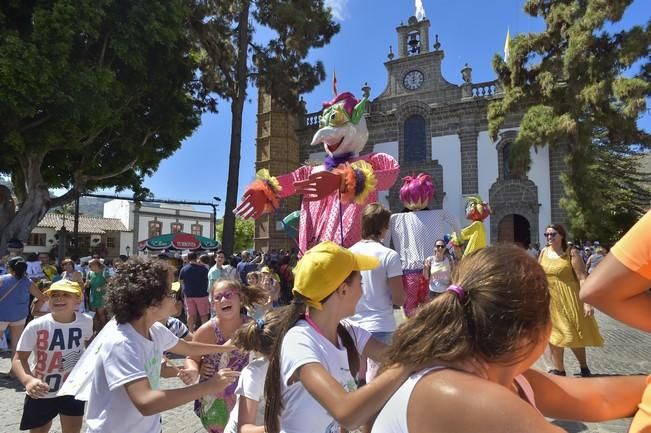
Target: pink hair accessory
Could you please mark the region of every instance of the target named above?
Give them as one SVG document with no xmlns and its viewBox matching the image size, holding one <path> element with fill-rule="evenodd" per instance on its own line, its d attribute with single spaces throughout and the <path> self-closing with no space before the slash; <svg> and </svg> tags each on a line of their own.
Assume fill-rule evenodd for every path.
<svg viewBox="0 0 651 433">
<path fill-rule="evenodd" d="M 455 285 L 451 285 L 445 290 L 454 292 L 460 301 L 463 301 L 465 297 L 466 293 L 462 286 Z"/>
</svg>

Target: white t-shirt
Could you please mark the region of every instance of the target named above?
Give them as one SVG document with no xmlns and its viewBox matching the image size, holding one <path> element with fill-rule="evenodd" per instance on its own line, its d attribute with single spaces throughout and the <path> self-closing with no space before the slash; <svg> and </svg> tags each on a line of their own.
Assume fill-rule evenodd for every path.
<svg viewBox="0 0 651 433">
<path fill-rule="evenodd" d="M 258 401 L 258 408 L 264 406 L 264 388 L 265 380 L 268 368 L 268 361 L 263 358 L 259 358 L 249 363 L 241 372 L 235 392 L 237 398 L 236 403 L 230 413 L 228 422 L 223 433 L 238 433 L 238 421 L 240 396 L 243 396 L 251 400 Z M 256 425 L 264 425 L 263 411 L 258 410 L 256 418 Z"/>
<path fill-rule="evenodd" d="M 375 270 L 361 271 L 363 295 L 357 305 L 355 315 L 349 319 L 370 332 L 394 332 L 396 325 L 393 310 L 392 294 L 386 279 L 402 275 L 402 267 L 399 255 L 393 250 L 376 241 L 362 240 L 348 248 L 355 253 L 373 256 L 379 260 L 380 264 Z"/>
<path fill-rule="evenodd" d="M 429 291 L 435 293 L 443 293 L 450 284 L 451 268 L 449 260 L 446 256 L 441 261 L 437 261 L 435 256 L 431 256 L 426 259 L 425 264 L 430 266 Z"/>
<path fill-rule="evenodd" d="M 110 335 L 106 335 L 100 348 L 87 407 L 86 419 L 88 427 L 87 433 L 137 432 L 142 433 L 161 433 L 161 414 L 143 416 L 131 401 L 123 385 L 147 376 L 152 389 L 159 389 L 161 361 L 163 352 L 178 344 L 178 338 L 161 323 L 156 322 L 149 330 L 150 339 L 143 337 L 129 323 L 119 324 L 113 329 Z"/>
<path fill-rule="evenodd" d="M 32 352 L 29 363 L 33 375 L 49 385 L 49 391 L 43 398 L 54 398 L 70 372 L 81 357 L 86 347 L 86 342 L 93 336 L 93 322 L 91 318 L 81 313 L 75 313 L 75 321 L 68 323 L 62 323 L 55 321 L 50 313 L 33 320 L 27 324 L 18 342 L 17 350 L 23 352 Z"/>
<path fill-rule="evenodd" d="M 311 363 L 320 363 L 347 392 L 354 391 L 357 387 L 350 372 L 346 348 L 340 343 L 339 348 L 335 346 L 305 321 L 301 319 L 284 337 L 281 350 L 281 391 L 284 408 L 280 418 L 280 433 L 340 433 L 340 428 L 338 424 L 333 418 L 304 387 L 300 381 L 287 385 L 289 380 L 299 367 Z M 360 354 L 362 353 L 370 337 L 371 333 L 345 320 L 341 322 L 349 332 Z"/>
</svg>

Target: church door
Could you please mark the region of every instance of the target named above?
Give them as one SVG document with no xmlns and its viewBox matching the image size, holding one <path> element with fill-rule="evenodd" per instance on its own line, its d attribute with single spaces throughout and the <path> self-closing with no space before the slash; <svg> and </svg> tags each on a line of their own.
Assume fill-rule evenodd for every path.
<svg viewBox="0 0 651 433">
<path fill-rule="evenodd" d="M 518 214 L 509 214 L 502 218 L 498 226 L 498 242 L 512 242 L 517 243 L 526 248 L 527 248 L 531 240 L 531 229 L 529 221 L 524 217 Z"/>
</svg>

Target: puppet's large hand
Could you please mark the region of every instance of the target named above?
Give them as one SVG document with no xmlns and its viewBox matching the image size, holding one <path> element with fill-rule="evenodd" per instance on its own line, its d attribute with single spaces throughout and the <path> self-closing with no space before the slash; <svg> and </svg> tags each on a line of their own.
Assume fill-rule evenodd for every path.
<svg viewBox="0 0 651 433">
<path fill-rule="evenodd" d="M 342 180 L 340 175 L 327 171 L 322 171 L 312 174 L 305 180 L 295 182 L 294 185 L 296 192 L 303 195 L 304 200 L 311 201 L 317 201 L 326 197 L 340 188 Z"/>
<path fill-rule="evenodd" d="M 267 195 L 263 191 L 254 189 L 247 189 L 245 192 L 241 202 L 234 211 L 236 215 L 244 219 L 248 219 L 250 218 L 257 219 L 265 213 L 265 208 L 268 203 Z"/>
</svg>

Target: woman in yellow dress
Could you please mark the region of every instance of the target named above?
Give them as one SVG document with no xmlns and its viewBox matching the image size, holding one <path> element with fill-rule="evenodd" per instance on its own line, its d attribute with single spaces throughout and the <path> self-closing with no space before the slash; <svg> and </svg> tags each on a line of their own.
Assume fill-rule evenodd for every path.
<svg viewBox="0 0 651 433">
<path fill-rule="evenodd" d="M 549 341 L 553 367 L 550 373 L 565 376 L 564 361 L 564 348 L 570 348 L 579 362 L 581 370 L 581 376 L 588 377 L 591 373 L 588 367 L 585 346 L 603 346 L 603 340 L 594 316 L 594 310 L 591 306 L 580 301 L 579 296 L 579 289 L 586 277 L 585 266 L 578 252 L 572 248 L 568 248 L 565 229 L 559 224 L 551 224 L 545 230 L 544 234 L 547 241 L 547 247 L 542 250 L 538 261 L 547 275 L 551 299 L 550 306 L 552 322 L 552 330 Z"/>
</svg>

